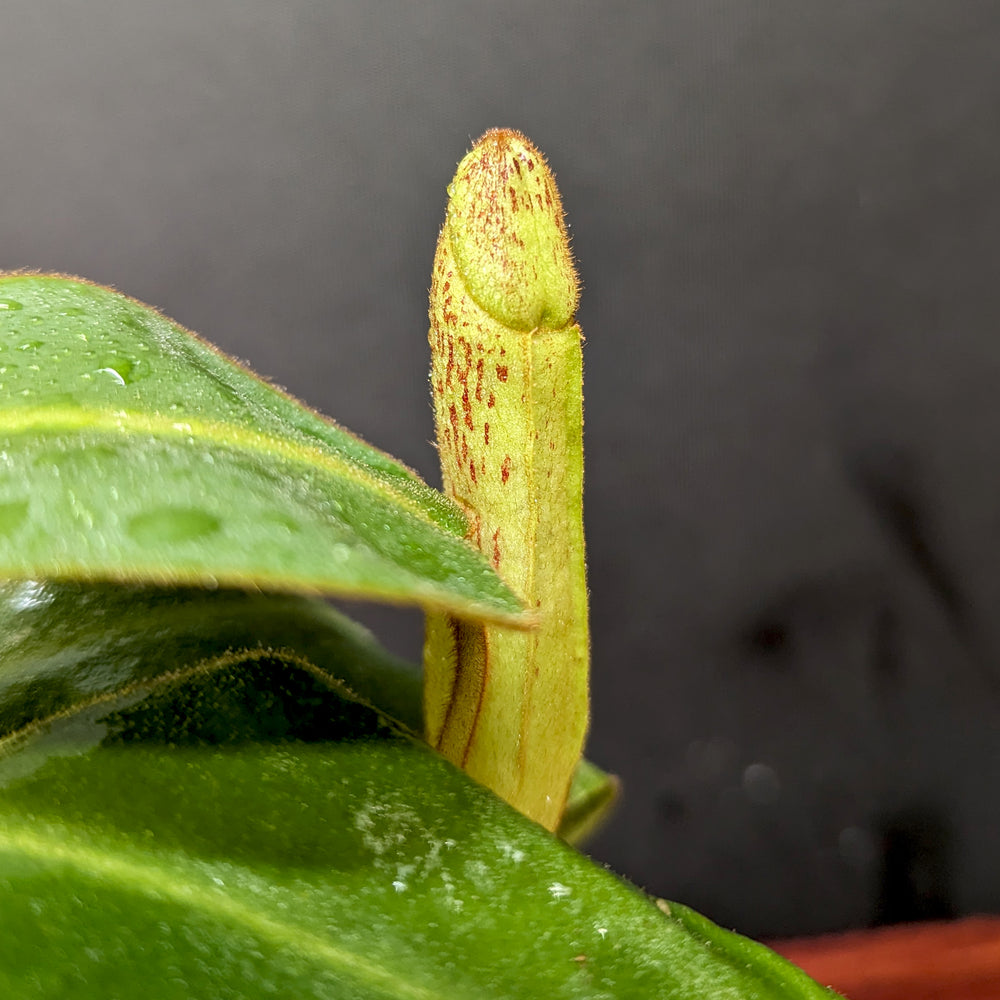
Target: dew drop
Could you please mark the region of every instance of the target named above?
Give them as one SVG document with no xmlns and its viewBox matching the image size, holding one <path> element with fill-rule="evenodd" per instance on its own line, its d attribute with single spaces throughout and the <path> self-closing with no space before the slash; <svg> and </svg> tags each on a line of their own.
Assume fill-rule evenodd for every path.
<svg viewBox="0 0 1000 1000">
<path fill-rule="evenodd" d="M 301 531 L 301 526 L 294 518 L 284 512 L 276 511 L 271 511 L 264 515 L 267 521 L 273 524 L 282 530 L 295 535 Z"/>
<path fill-rule="evenodd" d="M 142 377 L 143 373 L 136 370 L 142 363 L 117 355 L 103 358 L 99 370 L 110 374 L 122 385 L 129 385 Z"/>
<path fill-rule="evenodd" d="M 23 305 L 18 301 L 8 298 L 0 298 L 0 311 L 17 311 L 22 309 Z"/>
<path fill-rule="evenodd" d="M 134 516 L 128 523 L 127 532 L 138 544 L 147 545 L 163 543 L 178 543 L 203 537 L 216 533 L 222 526 L 218 518 L 206 511 L 196 508 L 165 506 Z"/>
<path fill-rule="evenodd" d="M 117 385 L 124 386 L 127 384 L 125 379 L 119 371 L 112 367 L 106 367 L 98 369 L 97 374 L 107 374 Z"/>
</svg>

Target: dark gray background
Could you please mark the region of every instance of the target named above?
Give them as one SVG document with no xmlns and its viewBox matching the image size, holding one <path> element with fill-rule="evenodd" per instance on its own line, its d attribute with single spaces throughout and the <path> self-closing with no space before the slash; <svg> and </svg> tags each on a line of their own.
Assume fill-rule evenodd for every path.
<svg viewBox="0 0 1000 1000">
<path fill-rule="evenodd" d="M 587 514 L 593 606 L 594 696 L 591 756 L 624 776 L 625 802 L 593 853 L 653 892 L 681 899 L 746 932 L 773 935 L 1000 907 L 999 626 L 1000 432 L 1000 7 L 991 2 L 908 0 L 678 0 L 664 3 L 237 0 L 4 0 L 0 52 L 0 266 L 67 270 L 110 284 L 156 305 L 438 482 L 426 380 L 426 288 L 445 187 L 470 141 L 492 124 L 520 127 L 549 155 L 564 194 L 585 289 L 580 315 L 587 337 Z M 393 646 L 416 655 L 418 615 L 372 613 Z"/>
</svg>

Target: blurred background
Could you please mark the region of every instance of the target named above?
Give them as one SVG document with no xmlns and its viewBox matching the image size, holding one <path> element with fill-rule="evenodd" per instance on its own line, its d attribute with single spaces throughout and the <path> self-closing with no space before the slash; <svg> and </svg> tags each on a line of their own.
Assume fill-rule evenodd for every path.
<svg viewBox="0 0 1000 1000">
<path fill-rule="evenodd" d="M 590 851 L 638 884 L 754 935 L 793 934 L 1000 909 L 1000 464 L 996 459 L 1000 420 L 1000 6 L 973 0 L 665 0 L 661 2 L 318 0 L 4 0 L 0 50 L 0 267 L 61 270 L 110 284 L 158 307 L 438 483 L 427 381 L 426 289 L 448 181 L 470 142 L 491 125 L 519 127 L 542 148 L 559 178 L 585 288 L 579 317 L 587 337 L 587 518 L 594 658 L 591 758 L 623 776 L 625 799 Z M 420 614 L 356 607 L 394 650 L 419 657 Z"/>
</svg>

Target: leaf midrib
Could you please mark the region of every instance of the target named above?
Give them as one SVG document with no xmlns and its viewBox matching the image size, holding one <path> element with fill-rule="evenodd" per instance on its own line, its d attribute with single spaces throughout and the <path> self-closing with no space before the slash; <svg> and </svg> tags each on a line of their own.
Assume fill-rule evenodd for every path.
<svg viewBox="0 0 1000 1000">
<path fill-rule="evenodd" d="M 97 433 L 146 435 L 175 440 L 194 440 L 270 458 L 277 457 L 315 469 L 320 468 L 339 477 L 349 479 L 374 492 L 391 495 L 392 501 L 439 531 L 446 532 L 413 498 L 397 488 L 388 478 L 368 471 L 361 465 L 321 449 L 257 431 L 248 431 L 236 425 L 179 416 L 171 418 L 122 409 L 109 412 L 60 407 L 0 409 L 0 429 L 9 434 L 93 432 Z"/>
</svg>

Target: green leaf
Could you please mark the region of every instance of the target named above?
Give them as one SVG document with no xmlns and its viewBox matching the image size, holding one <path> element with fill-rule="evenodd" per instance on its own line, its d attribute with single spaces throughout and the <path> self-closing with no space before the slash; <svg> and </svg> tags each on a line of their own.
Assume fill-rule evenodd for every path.
<svg viewBox="0 0 1000 1000">
<path fill-rule="evenodd" d="M 351 697 L 334 676 L 382 669 L 371 639 L 336 617 L 312 619 L 319 636 L 293 635 L 311 612 L 284 598 L 245 600 L 233 594 L 141 592 L 130 618 L 125 594 L 93 590 L 73 612 L 73 588 L 26 588 L 7 588 L 1 626 L 16 633 L 0 657 L 0 717 L 12 718 L 8 702 L 19 698 L 24 721 L 0 746 L 0 997 L 39 998 L 402 998 L 525 997 L 656 998 L 819 997 L 830 995 L 768 950 L 713 927 L 679 907 L 665 914 L 650 900 L 521 816 L 376 711 Z M 235 642 L 270 614 L 270 633 L 286 652 L 228 652 L 203 642 L 214 620 Z M 65 693 L 59 702 L 24 703 L 33 680 Z M 302 656 L 300 642 L 326 652 L 322 670 Z M 68 615 L 61 634 L 48 628 Z"/>
<path fill-rule="evenodd" d="M 142 581 L 163 584 L 223 585 L 343 595 L 409 603 L 497 621 L 516 622 L 521 605 L 480 556 L 463 541 L 467 523 L 458 509 L 403 466 L 264 382 L 149 307 L 105 288 L 56 275 L 0 275 L 0 577 Z"/>
<path fill-rule="evenodd" d="M 311 664 L 342 682 L 355 694 L 416 732 L 422 728 L 420 669 L 391 655 L 362 627 L 317 599 L 292 595 L 266 595 L 235 590 L 206 590 L 30 581 L 0 581 L 0 739 L 33 722 L 71 709 L 75 705 L 120 692 L 172 672 L 206 664 L 237 651 L 264 651 Z"/>
<path fill-rule="evenodd" d="M 558 835 L 571 844 L 578 845 L 583 843 L 599 829 L 609 817 L 620 795 L 620 782 L 617 776 L 609 774 L 586 759 L 581 759 L 575 771 L 564 812 L 559 822 Z"/>
<path fill-rule="evenodd" d="M 36 719 L 48 717 L 96 695 L 124 689 L 186 665 L 191 666 L 240 650 L 282 650 L 289 657 L 306 660 L 342 681 L 353 693 L 417 733 L 422 729 L 420 668 L 388 653 L 365 629 L 318 599 L 289 595 L 266 595 L 235 590 L 203 590 L 31 581 L 4 581 L 0 588 L 0 739 Z M 618 792 L 618 780 L 584 759 L 578 767 L 559 834 L 570 843 L 581 843 L 602 823 L 613 806 Z"/>
</svg>

